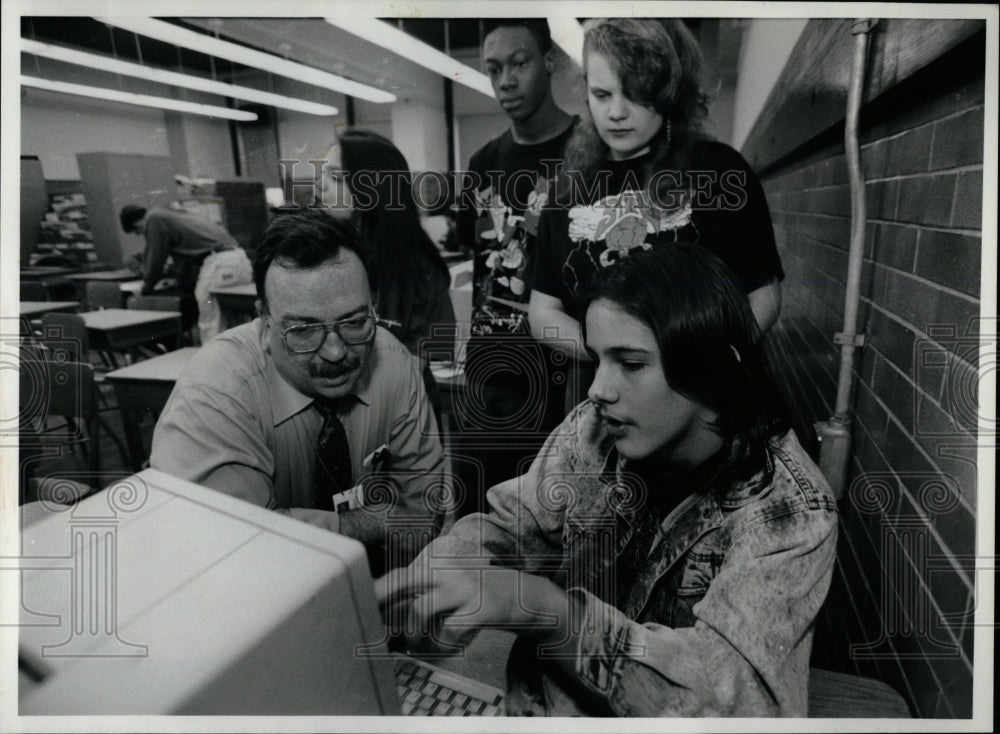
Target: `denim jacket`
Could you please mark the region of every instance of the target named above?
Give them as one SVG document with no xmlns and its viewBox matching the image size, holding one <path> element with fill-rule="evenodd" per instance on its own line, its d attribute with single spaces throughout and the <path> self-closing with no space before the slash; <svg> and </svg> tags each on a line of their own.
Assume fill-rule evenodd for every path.
<svg viewBox="0 0 1000 734">
<path fill-rule="evenodd" d="M 748 479 L 723 486 L 707 486 L 683 499 L 653 531 L 652 543 L 640 544 L 643 557 L 619 589 L 615 579 L 616 563 L 631 546 L 645 489 L 628 471 L 627 463 L 614 460 L 614 444 L 590 403 L 583 403 L 551 435 L 526 474 L 496 486 L 487 493 L 492 512 L 462 518 L 447 535 L 436 540 L 424 553 L 482 557 L 484 564 L 506 564 L 553 579 L 579 601 L 582 618 L 573 621 L 579 633 L 573 677 L 543 659 L 544 651 L 525 636 L 516 642 L 508 666 L 507 710 L 510 715 L 722 716 L 806 716 L 807 686 L 813 624 L 828 589 L 834 563 L 838 511 L 824 478 L 790 431 L 769 441 L 764 469 Z"/>
</svg>

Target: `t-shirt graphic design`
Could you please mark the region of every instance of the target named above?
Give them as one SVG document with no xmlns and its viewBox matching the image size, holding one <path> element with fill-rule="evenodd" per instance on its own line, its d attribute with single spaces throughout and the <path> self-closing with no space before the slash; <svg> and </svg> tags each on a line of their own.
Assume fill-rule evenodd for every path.
<svg viewBox="0 0 1000 734">
<path fill-rule="evenodd" d="M 605 197 L 591 205 L 575 206 L 569 210 L 568 236 L 573 245 L 563 265 L 562 272 L 565 284 L 573 294 L 580 285 L 588 282 L 597 271 L 611 266 L 633 252 L 651 249 L 654 245 L 682 241 L 697 241 L 697 232 L 692 221 L 691 196 L 684 195 L 680 204 L 672 209 L 662 208 L 652 201 L 646 192 L 627 190 L 619 194 Z"/>
<path fill-rule="evenodd" d="M 499 299 L 526 304 L 530 294 L 526 281 L 526 272 L 542 209 L 546 206 L 548 181 L 541 175 L 528 198 L 526 210 L 516 215 L 513 208 L 505 203 L 500 194 L 490 186 L 476 192 L 477 219 L 476 234 L 483 247 L 476 257 L 485 261 L 484 275 L 475 292 L 473 332 L 481 334 L 504 333 L 527 334 L 526 314 L 491 299 Z"/>
</svg>

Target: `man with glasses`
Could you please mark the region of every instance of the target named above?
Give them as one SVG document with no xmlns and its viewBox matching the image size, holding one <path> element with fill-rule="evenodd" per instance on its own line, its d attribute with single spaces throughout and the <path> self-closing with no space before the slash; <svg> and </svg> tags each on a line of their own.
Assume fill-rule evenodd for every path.
<svg viewBox="0 0 1000 734">
<path fill-rule="evenodd" d="M 423 386 L 420 365 L 403 345 L 379 325 L 372 299 L 374 288 L 370 254 L 351 225 L 312 209 L 276 216 L 263 233 L 253 264 L 260 318 L 225 332 L 200 349 L 181 376 L 154 430 L 151 467 L 358 539 L 372 550 L 385 544 L 387 522 L 434 522 L 432 491 L 442 487 L 443 453 L 437 426 Z"/>
</svg>

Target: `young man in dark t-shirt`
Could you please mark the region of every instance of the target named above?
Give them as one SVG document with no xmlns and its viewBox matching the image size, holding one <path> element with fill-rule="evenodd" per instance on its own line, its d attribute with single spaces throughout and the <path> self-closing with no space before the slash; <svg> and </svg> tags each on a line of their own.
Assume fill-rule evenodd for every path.
<svg viewBox="0 0 1000 734">
<path fill-rule="evenodd" d="M 532 337 L 526 320 L 530 291 L 525 283 L 541 209 L 546 205 L 549 182 L 556 176 L 565 144 L 578 120 L 555 105 L 551 89 L 554 53 L 547 23 L 542 19 L 491 19 L 484 29 L 483 60 L 498 100 L 511 122 L 510 128 L 473 154 L 459 204 L 457 239 L 474 250 L 472 330 L 465 361 L 467 385 L 464 397 L 454 404 L 461 458 L 477 469 L 465 477 L 466 493 L 459 515 L 480 509 L 484 488 L 517 475 L 520 462 L 532 459 L 548 432 L 561 421 L 565 357 L 542 347 Z"/>
</svg>

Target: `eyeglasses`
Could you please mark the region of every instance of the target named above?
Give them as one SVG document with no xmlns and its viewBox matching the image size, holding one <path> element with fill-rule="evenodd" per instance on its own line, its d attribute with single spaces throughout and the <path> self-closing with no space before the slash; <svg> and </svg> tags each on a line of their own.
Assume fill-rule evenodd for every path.
<svg viewBox="0 0 1000 734">
<path fill-rule="evenodd" d="M 356 345 L 368 342 L 373 338 L 379 320 L 373 309 L 364 315 L 327 323 L 304 324 L 288 327 L 280 333 L 287 349 L 292 353 L 303 354 L 315 352 L 322 347 L 330 331 L 335 331 L 340 339 L 347 345 Z"/>
</svg>

